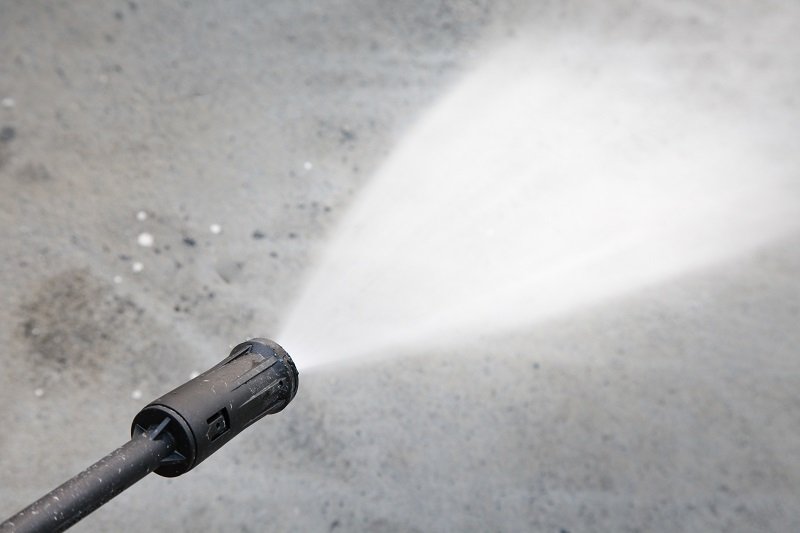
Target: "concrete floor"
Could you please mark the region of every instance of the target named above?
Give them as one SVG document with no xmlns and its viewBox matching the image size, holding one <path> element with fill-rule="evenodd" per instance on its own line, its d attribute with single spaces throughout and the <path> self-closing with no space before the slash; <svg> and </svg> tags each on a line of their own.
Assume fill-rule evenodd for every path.
<svg viewBox="0 0 800 533">
<path fill-rule="evenodd" d="M 272 336 L 336 221 L 415 118 L 486 49 L 519 31 L 563 32 L 624 42 L 688 43 L 712 69 L 719 50 L 736 49 L 747 71 L 764 78 L 767 96 L 799 94 L 800 9 L 791 5 L 729 5 L 594 3 L 377 3 L 346 0 L 338 3 L 238 2 L 210 5 L 138 2 L 0 2 L 0 287 L 0 342 L 4 348 L 0 376 L 0 517 L 8 516 L 126 440 L 130 419 L 146 402 L 221 359 L 230 345 L 255 334 Z M 171 481 L 151 475 L 74 528 L 82 531 L 800 531 L 800 234 L 746 256 L 557 321 L 499 336 L 477 336 L 447 350 L 426 349 L 370 364 L 303 374 L 299 394 L 287 411 L 254 426 L 189 475 Z M 798 101 L 792 96 L 767 102 L 768 111 L 797 119 Z M 143 230 L 156 236 L 153 248 L 140 248 L 135 238 Z"/>
</svg>

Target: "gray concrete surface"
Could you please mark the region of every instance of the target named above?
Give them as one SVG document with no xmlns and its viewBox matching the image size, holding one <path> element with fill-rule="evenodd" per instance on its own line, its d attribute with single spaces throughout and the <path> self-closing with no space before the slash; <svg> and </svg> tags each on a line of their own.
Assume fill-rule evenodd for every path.
<svg viewBox="0 0 800 533">
<path fill-rule="evenodd" d="M 0 517 L 11 514 L 124 441 L 130 420 L 144 402 L 219 360 L 230 344 L 255 333 L 271 336 L 339 216 L 409 125 L 481 52 L 518 31 L 569 32 L 625 42 L 690 43 L 687 60 L 716 69 L 715 50 L 734 47 L 746 68 L 779 86 L 774 94 L 789 94 L 798 85 L 798 7 L 779 3 L 559 3 L 229 2 L 222 4 L 126 2 L 2 2 L 0 6 L 0 98 L 8 99 L 0 109 L 0 342 L 2 346 L 0 381 Z M 302 375 L 300 394 L 287 411 L 253 427 L 188 476 L 172 480 L 149 477 L 74 528 L 82 531 L 800 531 L 800 234 L 741 258 L 551 323 L 496 336 L 477 335 L 448 350 L 403 353 L 394 358 Z M 797 117 L 798 101 L 792 97 L 764 103 L 769 112 Z M 143 250 L 135 241 L 141 230 L 155 235 L 155 247 Z"/>
</svg>

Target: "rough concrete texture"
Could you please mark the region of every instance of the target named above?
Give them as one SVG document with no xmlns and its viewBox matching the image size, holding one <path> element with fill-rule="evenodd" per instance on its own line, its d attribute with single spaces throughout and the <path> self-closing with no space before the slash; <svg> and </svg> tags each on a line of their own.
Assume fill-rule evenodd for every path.
<svg viewBox="0 0 800 533">
<path fill-rule="evenodd" d="M 130 419 L 145 402 L 223 358 L 231 344 L 253 334 L 271 336 L 338 218 L 408 126 L 485 50 L 519 31 L 571 33 L 592 39 L 686 47 L 685 60 L 720 69 L 719 51 L 734 49 L 744 72 L 799 89 L 800 9 L 791 3 L 555 2 L 344 2 L 226 2 L 215 5 L 184 2 L 0 2 L 0 287 L 0 358 L 0 516 L 8 516 L 125 441 Z M 171 480 L 150 476 L 75 527 L 82 531 L 800 531 L 800 234 L 744 257 L 563 319 L 500 336 L 470 338 L 446 351 L 417 350 L 394 358 L 302 375 L 300 393 L 286 412 L 257 424 L 187 476 Z M 764 102 L 768 112 L 798 117 L 797 98 Z M 136 245 L 142 230 L 155 236 L 152 248 Z"/>
</svg>

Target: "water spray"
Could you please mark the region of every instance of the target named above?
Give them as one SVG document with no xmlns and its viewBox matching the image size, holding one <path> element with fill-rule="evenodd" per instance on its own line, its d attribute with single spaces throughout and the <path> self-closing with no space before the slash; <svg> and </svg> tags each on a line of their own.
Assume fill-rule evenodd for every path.
<svg viewBox="0 0 800 533">
<path fill-rule="evenodd" d="M 7 520 L 0 525 L 0 532 L 9 533 L 64 531 L 151 472 L 167 477 L 176 477 L 189 471 L 206 459 L 243 430 L 266 415 L 277 413 L 286 407 L 296 394 L 298 387 L 298 372 L 292 359 L 282 347 L 269 339 L 255 338 L 235 346 L 229 356 L 214 367 L 145 406 L 133 419 L 130 441 Z"/>
</svg>

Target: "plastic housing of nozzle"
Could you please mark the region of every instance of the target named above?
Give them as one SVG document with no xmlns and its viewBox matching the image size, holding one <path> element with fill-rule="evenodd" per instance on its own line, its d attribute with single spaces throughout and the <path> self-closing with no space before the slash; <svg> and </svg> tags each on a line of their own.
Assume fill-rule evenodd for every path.
<svg viewBox="0 0 800 533">
<path fill-rule="evenodd" d="M 246 428 L 264 416 L 279 412 L 290 402 L 297 392 L 299 378 L 297 370 L 291 358 L 283 348 L 273 341 L 255 337 L 234 347 L 229 356 L 217 365 L 147 405 L 134 418 L 130 432 L 134 435 L 162 422 L 166 416 L 169 420 L 166 430 L 175 441 L 175 448 L 171 455 L 162 460 L 155 473 L 167 477 L 174 477 L 191 470 Z"/>
</svg>

